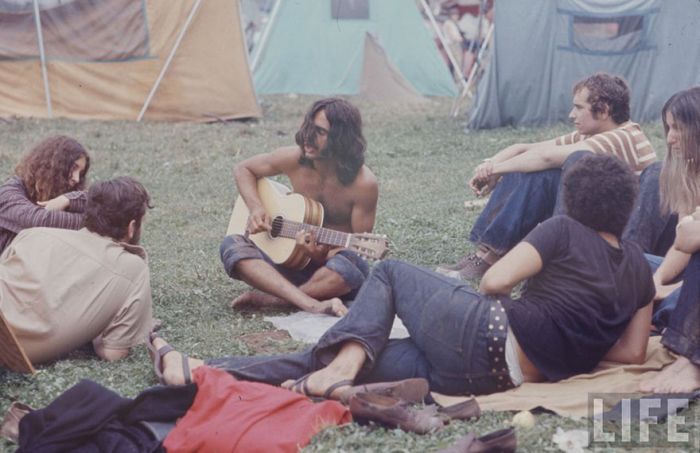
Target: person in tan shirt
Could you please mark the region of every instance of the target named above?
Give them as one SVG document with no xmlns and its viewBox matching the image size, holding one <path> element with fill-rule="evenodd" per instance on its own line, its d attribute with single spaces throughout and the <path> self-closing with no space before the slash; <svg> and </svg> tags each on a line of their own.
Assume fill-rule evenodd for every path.
<svg viewBox="0 0 700 453">
<path fill-rule="evenodd" d="M 85 227 L 77 231 L 42 227 L 22 230 L 0 257 L 0 310 L 29 359 L 33 364 L 54 360 L 91 341 L 97 355 L 106 360 L 117 360 L 126 357 L 131 347 L 141 343 L 152 327 L 151 288 L 145 250 L 138 245 L 143 216 L 150 205 L 148 193 L 138 181 L 128 177 L 119 178 L 94 184 L 89 190 L 85 214 Z"/>
</svg>

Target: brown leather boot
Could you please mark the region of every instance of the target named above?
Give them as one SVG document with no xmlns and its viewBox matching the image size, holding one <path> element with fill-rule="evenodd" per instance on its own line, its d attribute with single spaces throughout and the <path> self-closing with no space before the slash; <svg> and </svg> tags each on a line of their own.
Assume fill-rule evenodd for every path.
<svg viewBox="0 0 700 453">
<path fill-rule="evenodd" d="M 342 402 L 348 404 L 351 397 L 358 393 L 373 393 L 391 397 L 412 403 L 422 403 L 429 392 L 429 385 L 427 380 L 423 378 L 412 378 L 399 381 L 383 382 L 353 386 L 343 395 Z"/>
<path fill-rule="evenodd" d="M 474 418 L 475 419 L 480 416 L 480 408 L 475 398 L 473 397 L 465 401 L 449 406 L 439 408 L 438 413 L 449 420 L 465 420 Z"/>
<path fill-rule="evenodd" d="M 470 433 L 459 439 L 448 448 L 438 451 L 438 453 L 512 453 L 516 451 L 517 447 L 517 443 L 516 434 L 513 428 L 507 428 L 492 432 L 483 436 L 477 438 L 474 433 Z"/>
<path fill-rule="evenodd" d="M 350 398 L 349 409 L 354 417 L 374 421 L 393 428 L 398 427 L 403 430 L 423 434 L 440 429 L 444 426 L 443 421 L 437 416 L 437 412 L 434 406 L 420 410 L 412 408 L 408 403 L 392 397 L 371 393 L 357 393 Z"/>
</svg>

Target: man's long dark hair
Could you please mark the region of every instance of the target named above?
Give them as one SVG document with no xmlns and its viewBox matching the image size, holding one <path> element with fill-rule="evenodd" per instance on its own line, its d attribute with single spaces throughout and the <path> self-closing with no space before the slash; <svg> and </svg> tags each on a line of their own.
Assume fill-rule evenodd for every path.
<svg viewBox="0 0 700 453">
<path fill-rule="evenodd" d="M 309 145 L 316 146 L 316 131 L 314 123 L 314 118 L 318 112 L 323 110 L 330 124 L 330 130 L 328 134 L 327 145 L 323 150 L 319 150 L 322 157 L 333 159 L 336 163 L 336 173 L 339 181 L 344 185 L 348 185 L 353 182 L 364 163 L 364 154 L 366 147 L 366 142 L 362 132 L 362 120 L 359 110 L 347 101 L 337 98 L 327 98 L 315 102 L 306 114 L 302 125 L 295 137 L 296 144 L 302 149 L 302 156 L 298 162 L 302 165 L 313 166 L 313 162 L 303 154 L 304 146 Z"/>
</svg>

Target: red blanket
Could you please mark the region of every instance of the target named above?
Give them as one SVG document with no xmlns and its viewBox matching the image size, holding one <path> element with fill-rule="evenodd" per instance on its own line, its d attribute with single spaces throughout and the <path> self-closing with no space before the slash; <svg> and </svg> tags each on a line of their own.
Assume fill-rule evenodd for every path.
<svg viewBox="0 0 700 453">
<path fill-rule="evenodd" d="M 193 379 L 199 388 L 193 405 L 165 440 L 164 447 L 169 453 L 182 452 L 295 452 L 309 443 L 312 437 L 326 426 L 352 422 L 350 412 L 342 405 L 334 401 L 314 403 L 304 396 L 281 388 L 265 384 L 235 380 L 231 375 L 223 371 L 207 367 L 200 367 L 193 371 Z"/>
</svg>

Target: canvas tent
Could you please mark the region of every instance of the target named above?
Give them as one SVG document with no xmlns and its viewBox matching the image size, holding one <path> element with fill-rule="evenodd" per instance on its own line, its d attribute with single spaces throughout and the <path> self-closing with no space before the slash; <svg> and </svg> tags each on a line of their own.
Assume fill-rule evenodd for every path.
<svg viewBox="0 0 700 453">
<path fill-rule="evenodd" d="M 261 116 L 253 88 L 242 31 L 238 0 L 0 0 L 0 116 L 65 117 L 83 119 L 137 119 L 140 115 L 149 120 L 189 120 L 200 121 Z"/>
<path fill-rule="evenodd" d="M 253 58 L 253 72 L 256 90 L 259 94 L 290 93 L 329 95 L 363 95 L 369 97 L 383 96 L 386 100 L 387 90 L 393 90 L 392 99 L 415 99 L 416 94 L 436 96 L 454 96 L 456 92 L 455 84 L 432 38 L 430 30 L 422 18 L 415 1 L 411 0 L 279 0 Z"/>
<path fill-rule="evenodd" d="M 478 88 L 475 106 L 471 113 L 468 127 L 474 129 L 499 127 L 507 125 L 524 126 L 542 125 L 566 120 L 571 107 L 572 87 L 577 81 L 599 70 L 623 76 L 628 82 L 632 90 L 631 113 L 633 121 L 649 121 L 658 119 L 664 102 L 675 92 L 700 84 L 700 3 L 696 0 L 545 0 L 497 0 L 495 4 L 495 39 L 490 63 Z"/>
</svg>

